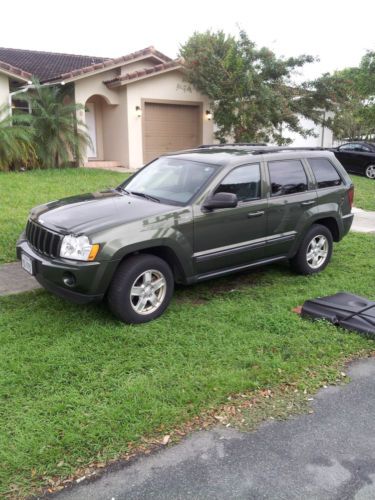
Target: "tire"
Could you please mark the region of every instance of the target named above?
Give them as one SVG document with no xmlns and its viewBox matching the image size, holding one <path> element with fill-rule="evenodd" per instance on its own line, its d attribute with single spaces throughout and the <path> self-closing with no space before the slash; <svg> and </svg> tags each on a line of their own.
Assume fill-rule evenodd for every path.
<svg viewBox="0 0 375 500">
<path fill-rule="evenodd" d="M 370 179 L 375 179 L 375 164 L 371 164 L 367 166 L 365 170 L 365 176 Z"/>
<path fill-rule="evenodd" d="M 291 266 L 294 271 L 300 274 L 307 275 L 315 274 L 321 272 L 328 264 L 331 258 L 333 247 L 333 240 L 331 232 L 325 226 L 318 224 L 314 224 L 307 232 L 299 248 L 297 253 L 290 261 Z"/>
<path fill-rule="evenodd" d="M 114 315 L 124 322 L 136 324 L 148 322 L 160 316 L 167 308 L 172 298 L 174 287 L 174 279 L 173 274 L 169 266 L 165 261 L 158 257 L 150 254 L 139 254 L 128 258 L 122 262 L 116 272 L 109 289 L 107 296 L 107 301 L 110 309 Z"/>
</svg>

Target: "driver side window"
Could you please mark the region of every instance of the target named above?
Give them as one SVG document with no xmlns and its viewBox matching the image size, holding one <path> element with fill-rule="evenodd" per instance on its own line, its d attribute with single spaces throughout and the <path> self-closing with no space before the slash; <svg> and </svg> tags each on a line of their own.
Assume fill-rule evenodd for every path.
<svg viewBox="0 0 375 500">
<path fill-rule="evenodd" d="M 216 190 L 214 194 L 222 192 L 237 194 L 238 201 L 248 201 L 260 198 L 261 190 L 260 164 L 250 164 L 250 165 L 246 165 L 236 168 L 225 177 L 218 188 Z"/>
</svg>

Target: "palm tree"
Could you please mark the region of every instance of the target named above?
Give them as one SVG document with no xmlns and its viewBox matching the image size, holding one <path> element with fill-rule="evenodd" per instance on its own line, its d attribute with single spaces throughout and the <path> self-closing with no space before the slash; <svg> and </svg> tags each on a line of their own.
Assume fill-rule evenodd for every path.
<svg viewBox="0 0 375 500">
<path fill-rule="evenodd" d="M 85 123 L 77 118 L 77 111 L 85 107 L 74 102 L 69 94 L 69 88 L 61 86 L 42 86 L 35 80 L 30 91 L 22 98 L 29 103 L 31 110 L 31 120 L 33 132 L 35 150 L 41 168 L 61 167 L 66 165 L 73 160 L 78 164 L 82 161 L 83 153 L 91 141 L 87 131 Z"/>
<path fill-rule="evenodd" d="M 9 106 L 3 104 L 0 108 L 0 171 L 8 170 L 16 164 L 21 164 L 25 166 L 29 165 L 35 158 L 35 152 L 32 143 L 32 128 L 29 126 L 30 122 L 29 116 L 25 115 L 11 115 Z"/>
</svg>

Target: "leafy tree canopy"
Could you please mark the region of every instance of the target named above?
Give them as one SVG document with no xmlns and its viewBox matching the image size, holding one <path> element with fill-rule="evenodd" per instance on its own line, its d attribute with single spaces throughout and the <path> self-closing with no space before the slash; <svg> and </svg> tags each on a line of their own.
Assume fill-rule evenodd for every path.
<svg viewBox="0 0 375 500">
<path fill-rule="evenodd" d="M 78 165 L 81 161 L 85 147 L 91 142 L 85 124 L 77 118 L 77 110 L 85 107 L 74 102 L 69 86 L 43 86 L 35 79 L 32 89 L 21 98 L 29 103 L 31 110 L 30 122 L 32 127 L 33 141 L 38 161 L 40 167 L 45 168 L 59 167 L 66 165 L 74 160 Z"/>
<path fill-rule="evenodd" d="M 15 168 L 17 165 L 22 166 L 27 166 L 35 161 L 35 151 L 32 144 L 32 130 L 30 126 L 30 121 L 28 116 L 12 116 L 8 105 L 2 105 L 0 108 L 0 171 L 7 170 L 11 167 Z"/>
<path fill-rule="evenodd" d="M 298 84 L 295 77 L 298 70 L 308 63 L 312 63 L 315 59 L 310 54 L 287 58 L 279 58 L 268 48 L 259 48 L 250 40 L 245 32 L 241 31 L 238 37 L 227 35 L 222 31 L 215 32 L 207 31 L 203 33 L 196 33 L 180 48 L 180 56 L 183 58 L 187 81 L 209 97 L 215 121 L 218 127 L 216 135 L 224 143 L 230 136 L 237 142 L 274 142 L 285 145 L 291 141 L 284 136 L 285 131 L 297 132 L 303 136 L 313 135 L 313 130 L 304 129 L 300 124 L 300 115 L 311 119 L 316 123 L 321 123 L 323 119 L 322 110 L 335 110 L 338 93 L 335 82 L 329 77 Z"/>
<path fill-rule="evenodd" d="M 357 67 L 346 68 L 331 75 L 326 75 L 326 79 L 332 81 L 340 82 L 346 96 L 344 100 L 340 102 L 335 115 L 330 124 L 336 138 L 344 140 L 362 139 L 375 138 L 375 51 L 368 51 L 363 57 L 359 66 Z"/>
</svg>

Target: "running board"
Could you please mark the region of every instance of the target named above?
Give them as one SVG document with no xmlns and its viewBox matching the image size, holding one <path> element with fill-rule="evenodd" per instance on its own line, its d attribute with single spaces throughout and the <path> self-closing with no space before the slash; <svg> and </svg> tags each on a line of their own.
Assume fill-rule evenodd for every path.
<svg viewBox="0 0 375 500">
<path fill-rule="evenodd" d="M 278 257 L 274 257 L 253 262 L 253 263 L 227 268 L 220 270 L 201 274 L 197 276 L 196 281 L 201 281 L 222 276 L 241 271 L 268 264 L 288 259 L 286 256 L 280 256 Z"/>
</svg>

